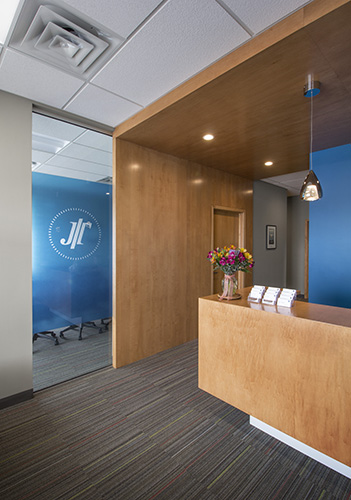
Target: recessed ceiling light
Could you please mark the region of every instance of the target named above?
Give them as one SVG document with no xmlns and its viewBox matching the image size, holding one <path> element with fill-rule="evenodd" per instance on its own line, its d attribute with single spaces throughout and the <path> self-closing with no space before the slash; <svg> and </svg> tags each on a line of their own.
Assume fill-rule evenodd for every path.
<svg viewBox="0 0 351 500">
<path fill-rule="evenodd" d="M 265 164 L 265 166 L 269 166 L 273 165 L 273 162 L 271 161 L 266 161 Z"/>
<path fill-rule="evenodd" d="M 207 141 L 213 140 L 214 138 L 215 137 L 211 134 L 207 134 L 203 136 L 203 139 Z"/>
<path fill-rule="evenodd" d="M 69 144 L 69 141 L 67 141 L 49 136 L 33 132 L 32 137 L 32 148 L 39 151 L 56 154 L 63 148 Z"/>
</svg>

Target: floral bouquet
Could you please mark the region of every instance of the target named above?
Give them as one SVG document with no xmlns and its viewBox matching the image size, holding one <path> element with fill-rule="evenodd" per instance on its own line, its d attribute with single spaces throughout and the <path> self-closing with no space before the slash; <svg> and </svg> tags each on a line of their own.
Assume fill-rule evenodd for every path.
<svg viewBox="0 0 351 500">
<path fill-rule="evenodd" d="M 219 269 L 223 271 L 225 275 L 224 280 L 223 293 L 220 297 L 220 300 L 224 299 L 231 300 L 233 299 L 237 289 L 237 281 L 234 275 L 237 271 L 249 272 L 254 265 L 254 261 L 252 255 L 244 248 L 238 248 L 231 244 L 229 247 L 217 248 L 209 252 L 207 257 L 214 266 L 214 269 Z"/>
</svg>

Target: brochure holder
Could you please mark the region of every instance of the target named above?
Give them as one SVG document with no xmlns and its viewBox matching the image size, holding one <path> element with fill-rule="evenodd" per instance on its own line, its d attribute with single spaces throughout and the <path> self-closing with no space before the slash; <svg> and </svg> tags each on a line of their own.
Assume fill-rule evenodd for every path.
<svg viewBox="0 0 351 500">
<path fill-rule="evenodd" d="M 264 294 L 266 287 L 264 286 L 257 285 L 253 286 L 251 290 L 247 300 L 251 302 L 258 303 L 260 303 Z"/>
<path fill-rule="evenodd" d="M 278 297 L 280 293 L 280 288 L 270 287 L 268 287 L 263 297 L 262 302 L 263 304 L 272 305 L 276 305 Z"/>
<path fill-rule="evenodd" d="M 278 299 L 277 305 L 279 306 L 288 307 L 292 307 L 293 304 L 295 300 L 297 293 L 298 292 L 294 289 L 289 289 L 283 288 L 280 295 Z"/>
</svg>

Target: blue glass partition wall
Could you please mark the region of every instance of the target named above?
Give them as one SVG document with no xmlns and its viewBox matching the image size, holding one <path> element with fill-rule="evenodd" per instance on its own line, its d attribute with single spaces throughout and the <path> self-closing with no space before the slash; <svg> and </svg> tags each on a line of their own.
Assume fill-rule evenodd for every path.
<svg viewBox="0 0 351 500">
<path fill-rule="evenodd" d="M 70 141 L 58 153 L 53 155 L 55 165 L 46 162 L 32 174 L 33 301 L 33 348 L 34 390 L 39 389 L 111 364 L 111 342 L 112 290 L 111 251 L 112 247 L 111 202 L 111 184 L 106 182 L 105 169 L 98 173 L 102 165 L 90 160 L 99 156 L 99 149 Z M 71 169 L 67 165 L 78 165 L 90 169 L 96 165 L 97 177 L 102 177 L 102 183 L 84 179 L 85 172 Z M 79 139 L 86 135 L 86 130 L 75 127 Z M 73 158 L 78 153 L 85 154 L 86 159 Z M 60 163 L 67 166 L 58 170 Z M 61 175 L 52 175 L 50 170 Z M 106 160 L 110 156 L 100 156 Z"/>
</svg>

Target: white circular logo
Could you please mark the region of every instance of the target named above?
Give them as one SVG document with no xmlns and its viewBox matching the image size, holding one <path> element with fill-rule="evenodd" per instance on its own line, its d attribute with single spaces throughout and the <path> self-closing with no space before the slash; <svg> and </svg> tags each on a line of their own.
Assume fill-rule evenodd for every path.
<svg viewBox="0 0 351 500">
<path fill-rule="evenodd" d="M 49 225 L 48 235 L 50 243 L 55 252 L 63 258 L 70 260 L 82 260 L 88 258 L 96 251 L 100 244 L 101 240 L 101 228 L 99 223 L 95 217 L 89 212 L 83 209 L 77 208 L 67 208 L 57 213 L 52 220 Z"/>
</svg>

